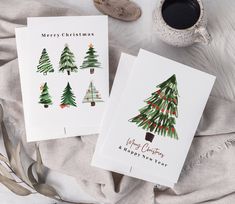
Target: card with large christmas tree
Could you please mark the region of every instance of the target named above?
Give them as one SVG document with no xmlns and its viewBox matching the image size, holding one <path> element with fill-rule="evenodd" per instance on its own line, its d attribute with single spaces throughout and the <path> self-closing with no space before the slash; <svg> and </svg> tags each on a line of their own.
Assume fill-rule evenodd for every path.
<svg viewBox="0 0 235 204">
<path fill-rule="evenodd" d="M 136 59 L 136 57 L 123 53 L 122 52 L 120 59 L 118 67 L 115 75 L 115 79 L 112 86 L 112 89 L 108 103 L 108 107 L 104 117 L 102 127 L 100 131 L 100 134 L 97 141 L 95 151 L 93 156 L 91 165 L 108 170 L 118 172 L 130 176 L 155 183 L 160 183 L 165 186 L 173 187 L 174 182 L 167 180 L 162 180 L 157 173 L 152 174 L 148 171 L 145 171 L 141 168 L 137 168 L 133 165 L 129 166 L 131 162 L 128 162 L 124 159 L 118 160 L 114 159 L 107 154 L 103 154 L 102 149 L 102 145 L 109 136 L 107 133 L 109 132 L 109 127 L 112 123 L 114 117 L 117 112 L 113 110 L 119 106 L 119 101 L 122 94 L 125 89 L 127 82 L 128 84 L 129 77 Z"/>
<path fill-rule="evenodd" d="M 34 141 L 76 136 L 81 135 L 90 135 L 98 133 L 109 94 L 108 42 L 108 20 L 107 16 L 71 16 L 67 17 L 42 17 L 28 18 L 28 28 L 18 28 L 16 31 L 20 73 L 25 122 L 26 126 L 27 141 Z"/>
<path fill-rule="evenodd" d="M 109 104 L 105 117 L 104 126 L 102 126 L 100 137 L 103 138 L 98 148 L 97 154 L 106 156 L 98 156 L 93 164 L 98 167 L 127 174 L 127 175 L 140 178 L 164 185 L 170 186 L 177 181 L 194 135 L 215 80 L 214 76 L 208 74 L 141 49 L 128 78 L 126 76 L 126 81 L 118 80 L 126 85 L 111 95 L 112 104 Z M 111 165 L 110 160 L 118 162 L 114 165 Z"/>
</svg>

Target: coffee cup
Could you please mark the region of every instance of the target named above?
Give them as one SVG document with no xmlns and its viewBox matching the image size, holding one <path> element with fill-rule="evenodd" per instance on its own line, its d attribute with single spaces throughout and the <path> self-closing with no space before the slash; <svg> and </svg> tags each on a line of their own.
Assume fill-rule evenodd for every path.
<svg viewBox="0 0 235 204">
<path fill-rule="evenodd" d="M 211 40 L 211 37 L 206 28 L 207 24 L 207 20 L 206 13 L 204 9 L 203 4 L 201 0 L 160 0 L 160 1 L 155 10 L 153 15 L 154 19 L 154 29 L 160 39 L 169 44 L 175 46 L 182 47 L 191 45 L 197 42 L 205 44 L 209 44 Z"/>
</svg>

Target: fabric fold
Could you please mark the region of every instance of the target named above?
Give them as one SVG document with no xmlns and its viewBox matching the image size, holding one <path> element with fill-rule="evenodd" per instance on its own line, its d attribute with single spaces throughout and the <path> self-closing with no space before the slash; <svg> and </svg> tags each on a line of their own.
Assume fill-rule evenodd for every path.
<svg viewBox="0 0 235 204">
<path fill-rule="evenodd" d="M 196 134 L 197 136 L 210 135 L 214 135 L 231 133 L 235 132 L 235 102 L 230 100 L 225 99 L 214 96 L 210 96 L 204 112 L 197 130 Z"/>
</svg>

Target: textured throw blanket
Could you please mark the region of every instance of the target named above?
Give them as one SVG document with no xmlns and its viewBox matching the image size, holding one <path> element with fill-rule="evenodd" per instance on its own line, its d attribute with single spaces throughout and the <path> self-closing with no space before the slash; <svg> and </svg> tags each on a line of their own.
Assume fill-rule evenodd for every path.
<svg viewBox="0 0 235 204">
<path fill-rule="evenodd" d="M 235 203 L 235 70 L 235 16 L 234 12 L 235 4 L 234 0 L 215 0 L 205 1 L 206 9 L 208 13 L 209 23 L 208 28 L 214 41 L 208 46 L 196 45 L 186 48 L 174 48 L 159 41 L 153 32 L 152 11 L 157 3 L 153 0 L 137 1 L 142 8 L 143 14 L 138 21 L 131 23 L 125 23 L 109 18 L 110 50 L 110 82 L 112 82 L 121 51 L 137 54 L 140 47 L 154 52 L 217 76 L 217 80 L 208 102 L 186 161 L 178 183 L 172 189 L 156 187 L 151 183 L 113 173 L 89 166 L 94 151 L 97 135 L 86 137 L 79 136 L 72 138 L 63 139 L 40 142 L 40 148 L 44 164 L 50 168 L 74 177 L 81 187 L 99 203 L 116 204 L 150 204 L 154 203 L 165 204 L 193 204 L 197 203 L 230 204 Z M 90 11 L 79 11 L 67 8 L 57 1 L 50 1 L 26 0 L 0 0 L 0 103 L 5 111 L 3 120 L 6 125 L 9 135 L 14 142 L 22 141 L 24 148 L 28 155 L 34 155 L 34 143 L 26 143 L 23 112 L 16 49 L 14 28 L 26 25 L 26 18 L 30 16 L 48 16 L 87 15 L 100 14 L 94 9 Z M 0 152 L 4 151 L 1 143 Z M 2 141 L 0 132 L 0 143 Z"/>
</svg>

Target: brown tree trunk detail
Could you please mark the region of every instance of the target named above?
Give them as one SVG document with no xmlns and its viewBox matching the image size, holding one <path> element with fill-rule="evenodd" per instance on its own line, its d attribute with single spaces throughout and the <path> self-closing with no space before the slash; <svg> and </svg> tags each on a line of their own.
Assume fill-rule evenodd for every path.
<svg viewBox="0 0 235 204">
<path fill-rule="evenodd" d="M 152 142 L 155 136 L 155 135 L 149 132 L 146 132 L 145 139 L 147 141 Z"/>
<path fill-rule="evenodd" d="M 93 74 L 94 72 L 94 68 L 91 68 L 90 70 L 90 74 Z"/>
</svg>

